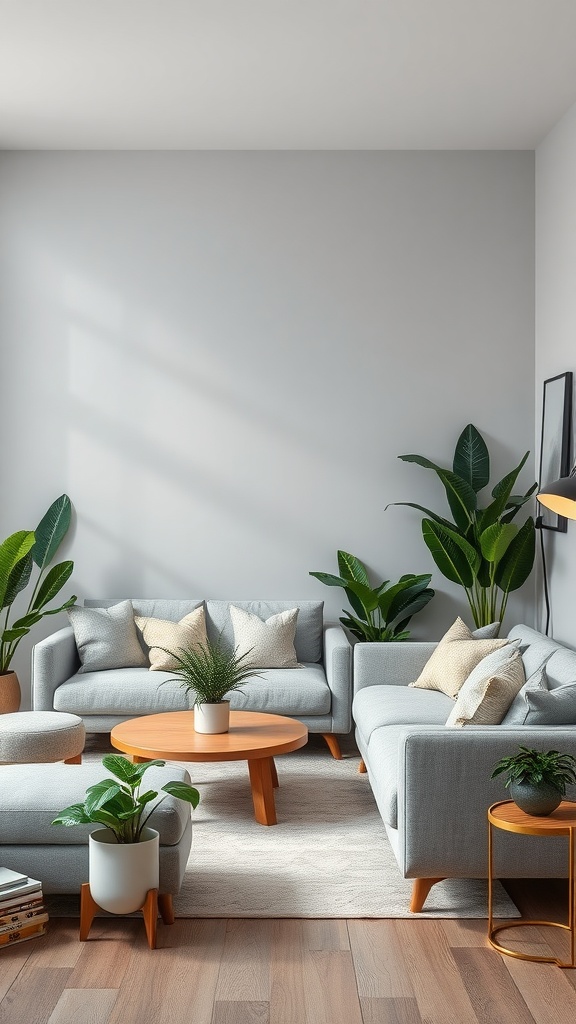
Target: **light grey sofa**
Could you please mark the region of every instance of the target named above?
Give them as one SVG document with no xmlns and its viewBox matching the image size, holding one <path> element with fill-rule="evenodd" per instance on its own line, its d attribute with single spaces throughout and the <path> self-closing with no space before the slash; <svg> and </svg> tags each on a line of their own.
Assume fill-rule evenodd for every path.
<svg viewBox="0 0 576 1024">
<path fill-rule="evenodd" d="M 209 600 L 205 602 L 207 634 L 214 641 L 220 636 L 229 647 L 233 648 L 233 631 L 229 609 L 231 603 L 258 615 L 263 619 L 290 608 L 299 607 L 295 645 L 300 668 L 262 670 L 262 677 L 246 680 L 241 691 L 230 694 L 231 708 L 281 714 L 298 719 L 312 732 L 322 734 L 335 757 L 341 756 L 336 735 L 348 733 L 352 727 L 351 712 L 352 690 L 351 665 L 351 646 L 341 626 L 324 625 L 322 601 L 221 601 Z M 80 663 L 71 627 L 66 627 L 35 645 L 32 654 L 32 705 L 35 710 L 54 710 L 74 713 L 82 718 L 88 733 L 109 732 L 115 725 L 129 718 L 167 711 L 188 710 L 192 701 L 174 681 L 159 685 L 170 678 L 170 673 L 135 668 L 79 673 Z M 203 600 L 146 600 L 132 599 L 135 614 L 178 621 L 201 604 Z M 116 600 L 86 600 L 85 605 L 91 607 L 110 607 Z"/>
<path fill-rule="evenodd" d="M 354 690 L 353 711 L 358 747 L 389 838 L 403 876 L 415 879 L 411 910 L 420 911 L 432 884 L 445 877 L 487 877 L 487 808 L 496 801 L 509 798 L 501 778 L 490 778 L 496 760 L 516 752 L 520 744 L 544 750 L 556 749 L 576 756 L 576 726 L 469 726 L 451 729 L 444 724 L 454 703 L 451 698 L 438 691 L 409 688 L 408 684 L 416 679 L 432 653 L 435 643 L 358 643 L 354 649 Z M 495 839 L 495 870 L 500 877 L 560 877 L 567 874 L 567 840 L 517 836 L 499 833 Z M 544 663 L 550 688 L 576 681 L 576 653 L 522 624 L 511 629 L 508 638 L 519 640 L 527 679 Z"/>
<path fill-rule="evenodd" d="M 71 804 L 83 801 L 87 787 L 101 781 L 108 774 L 101 764 L 66 765 L 61 763 L 39 764 L 0 765 L 0 861 L 2 865 L 41 881 L 45 894 L 79 893 L 81 885 L 88 880 L 88 837 L 95 825 L 80 825 L 72 827 L 51 826 L 51 822 L 60 811 Z M 159 831 L 160 894 L 165 897 L 162 905 L 171 907 L 171 896 L 177 894 L 181 886 L 192 842 L 192 826 L 190 805 L 169 795 L 151 815 L 150 825 Z M 190 777 L 185 769 L 173 765 L 164 767 L 151 766 L 146 777 L 147 786 L 158 791 L 169 781 L 182 781 L 190 783 Z"/>
</svg>

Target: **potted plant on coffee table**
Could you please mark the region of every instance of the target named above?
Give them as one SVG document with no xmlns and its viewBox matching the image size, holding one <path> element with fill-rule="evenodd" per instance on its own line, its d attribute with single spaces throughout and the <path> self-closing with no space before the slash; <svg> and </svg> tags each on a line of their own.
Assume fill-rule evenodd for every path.
<svg viewBox="0 0 576 1024">
<path fill-rule="evenodd" d="M 159 793 L 154 790 L 141 791 L 144 773 L 154 765 L 161 767 L 167 762 L 158 759 L 135 765 L 121 755 L 109 754 L 102 759 L 103 766 L 114 776 L 88 787 L 83 803 L 74 804 L 62 810 L 52 822 L 53 825 L 72 826 L 93 823 L 103 826 L 90 834 L 89 841 L 89 876 L 90 894 L 94 902 L 103 909 L 114 913 L 125 914 L 142 908 L 149 890 L 158 888 L 159 876 L 159 833 L 147 824 L 151 814 L 167 796 L 156 802 Z M 184 782 L 172 781 L 162 786 L 161 791 L 197 807 L 200 797 L 198 791 Z"/>
<path fill-rule="evenodd" d="M 249 677 L 257 677 L 261 674 L 247 665 L 246 660 L 252 651 L 237 655 L 237 648 L 231 651 L 226 650 L 220 637 L 215 643 L 209 639 L 203 643 L 180 649 L 176 652 L 163 649 L 174 658 L 177 667 L 173 670 L 174 676 L 159 685 L 177 680 L 187 694 L 194 693 L 194 731 L 206 734 L 219 734 L 229 731 L 229 721 L 230 703 L 226 695 L 235 689 L 241 692 L 241 683 Z"/>
<path fill-rule="evenodd" d="M 512 799 L 524 813 L 536 816 L 547 816 L 553 812 L 565 796 L 567 784 L 572 785 L 576 784 L 576 758 L 569 754 L 563 754 L 555 750 L 544 752 L 521 746 L 518 753 L 512 756 L 503 758 L 496 763 L 491 778 L 507 772 L 505 785 L 509 790 Z"/>
</svg>

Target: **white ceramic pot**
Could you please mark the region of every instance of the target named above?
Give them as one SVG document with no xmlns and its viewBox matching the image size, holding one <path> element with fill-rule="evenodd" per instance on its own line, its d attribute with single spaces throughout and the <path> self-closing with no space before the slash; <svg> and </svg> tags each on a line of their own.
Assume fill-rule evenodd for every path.
<svg viewBox="0 0 576 1024">
<path fill-rule="evenodd" d="M 148 890 L 159 887 L 159 833 L 152 828 L 144 827 L 140 843 L 118 844 L 113 832 L 107 828 L 95 830 L 89 837 L 89 880 L 91 896 L 99 907 L 112 913 L 121 914 L 131 913 L 143 907 Z"/>
<path fill-rule="evenodd" d="M 207 734 L 217 734 L 229 732 L 229 722 L 230 704 L 229 700 L 224 700 L 218 703 L 205 703 L 195 706 L 194 711 L 194 728 L 196 732 Z"/>
</svg>

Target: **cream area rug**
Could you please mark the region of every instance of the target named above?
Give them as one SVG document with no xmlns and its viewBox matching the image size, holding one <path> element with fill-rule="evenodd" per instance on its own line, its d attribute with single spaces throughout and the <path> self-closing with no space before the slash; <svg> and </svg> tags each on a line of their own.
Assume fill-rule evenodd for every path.
<svg viewBox="0 0 576 1024">
<path fill-rule="evenodd" d="M 256 918 L 482 918 L 487 916 L 487 885 L 486 880 L 450 879 L 433 886 L 420 916 L 408 912 L 413 880 L 402 878 L 366 776 L 358 774 L 358 753 L 334 761 L 321 737 L 311 736 L 307 748 L 275 758 L 280 785 L 275 791 L 278 825 L 265 827 L 254 820 L 247 762 L 183 764 L 202 797 L 193 815 L 193 843 L 182 888 L 174 903 L 177 917 Z M 495 917 L 519 917 L 518 911 L 498 882 L 495 888 Z M 110 749 L 107 737 L 89 737 L 84 761 L 97 761 Z M 76 914 L 78 901 L 68 897 L 52 897 L 50 901 L 53 914 Z"/>
</svg>

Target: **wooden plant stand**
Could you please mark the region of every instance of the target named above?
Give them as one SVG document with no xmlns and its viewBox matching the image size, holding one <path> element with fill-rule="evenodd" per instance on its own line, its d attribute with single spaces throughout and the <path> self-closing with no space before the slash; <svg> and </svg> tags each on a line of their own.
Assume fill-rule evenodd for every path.
<svg viewBox="0 0 576 1024">
<path fill-rule="evenodd" d="M 159 911 L 164 924 L 174 924 L 174 914 L 171 894 L 159 894 L 157 889 L 150 889 L 147 893 L 145 903 L 141 908 L 150 949 L 156 949 L 157 931 L 157 920 Z M 100 907 L 92 898 L 89 883 L 83 883 L 81 887 L 80 918 L 80 941 L 86 941 L 88 937 L 93 920 Z"/>
</svg>

